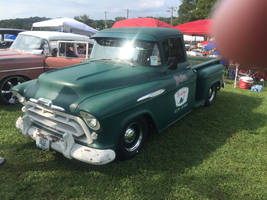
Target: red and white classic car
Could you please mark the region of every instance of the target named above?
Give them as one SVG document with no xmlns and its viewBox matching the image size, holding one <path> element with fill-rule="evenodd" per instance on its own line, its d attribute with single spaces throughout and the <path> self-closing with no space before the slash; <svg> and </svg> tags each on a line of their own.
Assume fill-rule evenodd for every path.
<svg viewBox="0 0 267 200">
<path fill-rule="evenodd" d="M 37 78 L 42 73 L 47 71 L 72 65 L 80 63 L 88 60 L 93 44 L 93 40 L 86 36 L 69 33 L 42 31 L 29 31 L 25 32 L 21 32 L 17 37 L 9 49 L 0 49 L 0 101 L 3 103 L 10 104 L 15 103 L 15 99 L 10 91 L 11 88 L 16 85 L 28 80 Z"/>
</svg>

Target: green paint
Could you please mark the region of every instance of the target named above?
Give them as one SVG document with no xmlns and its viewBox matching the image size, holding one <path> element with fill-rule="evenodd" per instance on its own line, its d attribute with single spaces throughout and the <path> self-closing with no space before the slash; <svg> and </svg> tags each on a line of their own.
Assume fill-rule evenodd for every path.
<svg viewBox="0 0 267 200">
<path fill-rule="evenodd" d="M 105 149 L 110 148 L 115 149 L 118 142 L 119 135 L 126 123 L 133 118 L 142 115 L 150 116 L 157 130 L 161 131 L 180 118 L 189 112 L 197 105 L 201 105 L 205 100 L 209 88 L 214 84 L 222 84 L 223 67 L 219 64 L 219 60 L 214 60 L 191 67 L 185 53 L 182 35 L 178 30 L 163 28 L 123 28 L 119 29 L 110 29 L 101 31 L 92 38 L 98 40 L 112 38 L 152 42 L 157 45 L 159 52 L 160 62 L 159 66 L 128 64 L 125 62 L 110 60 L 93 60 L 73 66 L 42 74 L 38 79 L 21 84 L 13 88 L 13 91 L 17 91 L 28 99 L 32 98 L 36 99 L 41 98 L 52 100 L 53 104 L 64 108 L 67 113 L 78 116 L 80 111 L 85 111 L 95 116 L 101 124 L 101 128 L 98 132 L 98 139 L 88 146 L 96 148 Z M 170 39 L 180 40 L 180 54 L 184 59 L 178 58 L 177 69 L 170 69 L 167 63 L 168 59 L 165 54 L 172 49 L 167 49 L 164 42 Z M 177 107 L 175 101 L 175 94 L 180 88 L 188 88 L 188 93 L 183 95 L 188 95 L 187 101 L 182 106 Z M 140 101 L 138 99 L 163 88 L 164 92 L 158 96 Z M 184 96 L 181 96 L 180 102 L 183 102 Z"/>
</svg>

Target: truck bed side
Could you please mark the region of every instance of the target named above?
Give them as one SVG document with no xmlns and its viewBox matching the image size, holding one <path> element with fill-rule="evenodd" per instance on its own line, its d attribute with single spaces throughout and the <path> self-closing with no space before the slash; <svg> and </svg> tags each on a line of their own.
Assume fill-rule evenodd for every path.
<svg viewBox="0 0 267 200">
<path fill-rule="evenodd" d="M 214 85 L 218 88 L 222 87 L 223 85 L 223 72 L 224 68 L 222 64 L 220 64 L 220 59 L 213 59 L 206 62 L 205 62 L 192 66 L 192 69 L 196 71 L 197 75 L 196 92 L 196 107 L 204 104 L 206 99 L 208 95 L 208 90 Z"/>
</svg>

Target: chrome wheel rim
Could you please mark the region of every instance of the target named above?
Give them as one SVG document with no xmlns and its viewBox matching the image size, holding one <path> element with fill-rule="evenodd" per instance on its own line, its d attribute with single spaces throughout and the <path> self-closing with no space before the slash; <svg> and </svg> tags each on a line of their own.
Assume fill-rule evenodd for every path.
<svg viewBox="0 0 267 200">
<path fill-rule="evenodd" d="M 208 97 L 209 102 L 212 102 L 213 98 L 214 100 L 215 94 L 215 90 L 211 88 L 209 90 L 209 99 Z"/>
<path fill-rule="evenodd" d="M 124 135 L 123 140 L 125 149 L 129 152 L 132 152 L 136 150 L 140 145 L 143 138 L 143 133 L 142 128 L 138 123 L 132 122 L 134 123 L 129 124 L 124 133 Z"/>
<path fill-rule="evenodd" d="M 11 89 L 13 87 L 19 84 L 20 84 L 25 81 L 25 79 L 21 77 L 11 77 L 7 79 L 3 81 L 3 82 L 0 89 L 0 94 L 1 98 L 5 103 L 9 103 L 12 104 L 17 103 L 17 101 L 16 97 L 12 94 Z"/>
</svg>

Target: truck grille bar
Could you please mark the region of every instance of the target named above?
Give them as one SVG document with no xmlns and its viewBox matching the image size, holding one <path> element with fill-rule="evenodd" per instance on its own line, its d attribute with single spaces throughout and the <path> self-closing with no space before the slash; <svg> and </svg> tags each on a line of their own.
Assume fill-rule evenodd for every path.
<svg viewBox="0 0 267 200">
<path fill-rule="evenodd" d="M 39 126 L 54 132 L 60 135 L 62 135 L 65 133 L 69 133 L 73 135 L 77 139 L 85 135 L 89 144 L 92 143 L 91 135 L 89 130 L 83 120 L 79 117 L 75 116 L 49 108 L 48 106 L 39 105 L 38 103 L 33 103 L 35 102 L 28 101 L 26 104 L 26 116 L 30 117 L 31 122 Z"/>
</svg>

